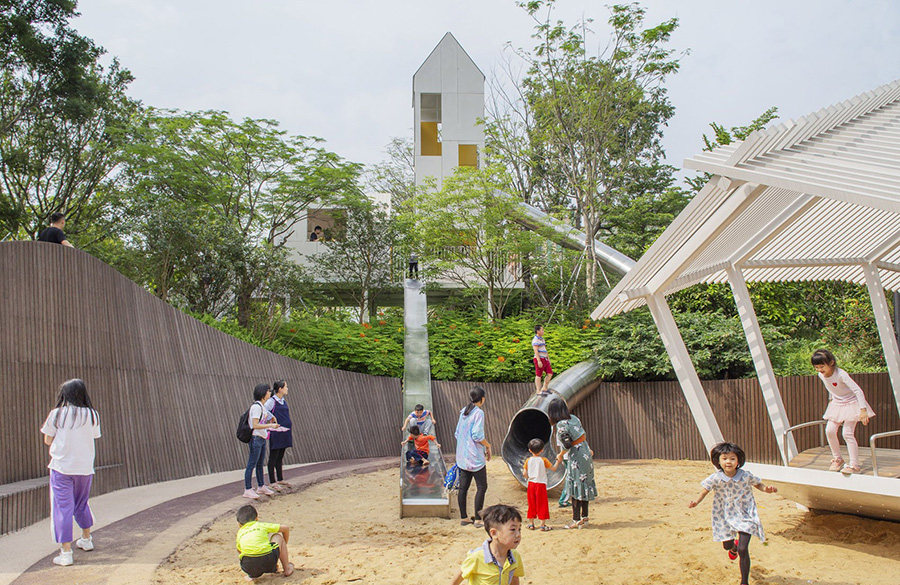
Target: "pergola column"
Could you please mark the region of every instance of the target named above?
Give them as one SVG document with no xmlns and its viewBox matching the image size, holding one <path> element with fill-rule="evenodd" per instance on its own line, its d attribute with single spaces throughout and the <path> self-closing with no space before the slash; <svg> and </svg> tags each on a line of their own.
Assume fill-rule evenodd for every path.
<svg viewBox="0 0 900 585">
<path fill-rule="evenodd" d="M 762 334 L 742 271 L 731 264 L 726 271 L 753 361 L 779 450 L 779 454 L 785 465 L 799 453 L 793 436 L 785 437 L 785 430 L 789 428 L 790 424 Z"/>
<path fill-rule="evenodd" d="M 884 354 L 898 411 L 900 414 L 900 351 L 898 351 L 898 344 L 894 334 L 883 285 L 877 268 L 872 262 L 862 266 Z"/>
<path fill-rule="evenodd" d="M 724 441 L 722 434 L 690 357 L 664 296 L 660 294 L 646 296 L 647 302 L 690 409 L 707 450 L 711 450 L 713 446 Z"/>
</svg>

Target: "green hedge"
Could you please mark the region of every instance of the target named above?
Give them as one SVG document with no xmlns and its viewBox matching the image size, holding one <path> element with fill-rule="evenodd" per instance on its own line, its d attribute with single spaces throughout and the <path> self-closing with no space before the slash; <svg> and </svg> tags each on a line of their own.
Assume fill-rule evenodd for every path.
<svg viewBox="0 0 900 585">
<path fill-rule="evenodd" d="M 331 316 L 314 316 L 295 313 L 292 320 L 282 326 L 274 341 L 264 343 L 232 321 L 217 321 L 208 316 L 197 316 L 201 321 L 247 342 L 295 359 L 323 366 L 381 376 L 403 377 L 403 321 L 400 309 L 390 309 L 378 315 L 370 324 L 360 324 L 338 314 Z M 511 317 L 493 323 L 481 316 L 459 310 L 440 309 L 433 311 L 428 326 L 432 378 L 443 380 L 463 380 L 489 382 L 526 382 L 533 379 L 531 342 L 535 320 L 529 316 Z M 600 376 L 611 381 L 675 379 L 672 368 L 652 318 L 646 309 L 640 309 L 599 322 L 583 319 L 580 324 L 545 324 L 545 338 L 554 369 L 558 373 L 592 356 L 600 361 Z M 739 319 L 717 311 L 709 313 L 676 313 L 675 318 L 701 379 L 729 379 L 756 375 Z M 774 326 L 762 324 L 762 330 L 777 375 L 810 375 L 815 374 L 808 357 L 824 341 L 785 337 Z M 870 361 L 873 350 L 861 353 L 857 344 L 829 344 L 844 368 L 854 372 L 881 371 L 884 367 Z"/>
</svg>

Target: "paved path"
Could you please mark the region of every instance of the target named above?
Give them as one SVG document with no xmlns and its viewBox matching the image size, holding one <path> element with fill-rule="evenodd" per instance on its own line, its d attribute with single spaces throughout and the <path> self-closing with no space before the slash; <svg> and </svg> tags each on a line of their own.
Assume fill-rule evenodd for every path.
<svg viewBox="0 0 900 585">
<path fill-rule="evenodd" d="M 3 568 L 0 572 L 0 585 L 41 585 L 49 583 L 96 585 L 143 585 L 151 582 L 153 572 L 182 542 L 221 516 L 232 512 L 248 501 L 243 498 L 243 470 L 117 491 L 91 500 L 97 521 L 93 533 L 97 549 L 90 552 L 76 550 L 74 566 L 58 567 L 51 563 L 59 548 L 52 542 L 48 520 L 0 538 L 0 556 Z M 297 466 L 285 470 L 285 476 L 294 486 L 292 491 L 299 491 L 315 484 L 349 475 L 385 469 L 398 465 L 395 457 L 324 462 Z"/>
</svg>

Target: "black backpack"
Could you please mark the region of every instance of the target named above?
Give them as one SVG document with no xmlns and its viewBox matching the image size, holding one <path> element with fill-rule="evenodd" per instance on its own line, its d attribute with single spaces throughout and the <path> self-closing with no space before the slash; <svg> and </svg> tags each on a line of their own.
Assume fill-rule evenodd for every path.
<svg viewBox="0 0 900 585">
<path fill-rule="evenodd" d="M 249 407 L 239 419 L 239 420 L 236 432 L 236 436 L 238 440 L 244 443 L 250 443 L 253 431 L 250 425 L 249 418 Z"/>
</svg>

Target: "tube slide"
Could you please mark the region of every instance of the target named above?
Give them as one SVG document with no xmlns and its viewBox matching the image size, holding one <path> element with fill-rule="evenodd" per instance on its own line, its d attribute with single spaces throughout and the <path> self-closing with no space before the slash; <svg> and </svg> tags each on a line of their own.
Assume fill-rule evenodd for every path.
<svg viewBox="0 0 900 585">
<path fill-rule="evenodd" d="M 536 232 L 550 240 L 566 248 L 576 250 L 584 250 L 586 246 L 587 236 L 582 232 L 550 216 L 534 207 L 520 201 L 517 211 L 517 215 L 510 219 Z M 593 244 L 594 255 L 601 264 L 614 272 L 624 275 L 635 265 L 635 261 L 611 247 L 594 239 Z"/>
<path fill-rule="evenodd" d="M 554 398 L 561 397 L 566 401 L 569 408 L 573 408 L 599 385 L 596 375 L 599 367 L 595 361 L 583 361 L 569 368 L 551 380 L 549 393 L 540 395 L 533 394 L 511 420 L 508 431 L 502 446 L 501 455 L 513 475 L 523 486 L 528 486 L 523 471 L 524 462 L 531 455 L 527 448 L 528 442 L 535 437 L 546 442 L 542 455 L 553 462 L 559 451 L 546 409 Z M 548 488 L 554 487 L 563 481 L 565 474 L 565 469 L 561 465 L 556 471 L 548 470 Z"/>
<path fill-rule="evenodd" d="M 512 419 L 502 446 L 502 456 L 514 477 L 525 487 L 527 482 L 522 469 L 525 461 L 530 455 L 526 445 L 532 438 L 539 438 L 545 442 L 543 456 L 553 461 L 559 451 L 552 430 L 547 412 L 550 401 L 558 396 L 564 398 L 570 411 L 600 384 L 596 379 L 598 364 L 592 361 L 585 361 L 575 365 L 551 380 L 549 395 L 532 395 Z M 586 235 L 533 207 L 520 202 L 517 213 L 513 220 L 566 248 L 582 251 L 588 245 Z M 635 265 L 635 261 L 602 242 L 594 240 L 592 244 L 596 258 L 606 267 L 613 271 L 624 275 Z M 548 470 L 548 488 L 554 487 L 564 480 L 565 470 L 561 467 L 555 471 Z"/>
</svg>

